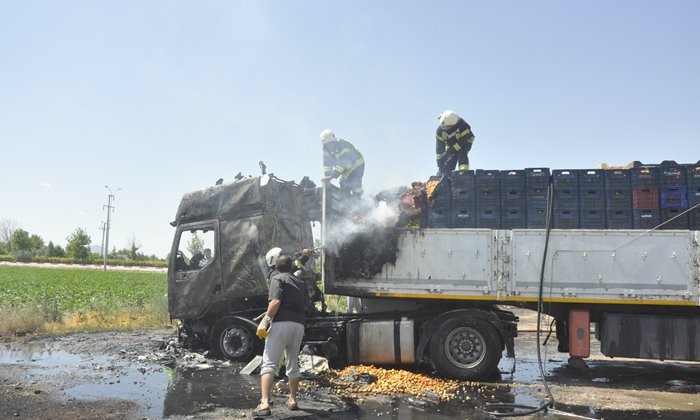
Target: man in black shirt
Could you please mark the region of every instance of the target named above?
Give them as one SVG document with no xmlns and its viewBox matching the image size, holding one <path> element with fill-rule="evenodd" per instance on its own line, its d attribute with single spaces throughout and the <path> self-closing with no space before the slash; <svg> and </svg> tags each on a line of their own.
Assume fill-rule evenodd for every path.
<svg viewBox="0 0 700 420">
<path fill-rule="evenodd" d="M 269 397 L 276 369 L 283 352 L 286 352 L 286 373 L 289 381 L 290 395 L 288 401 L 288 407 L 293 410 L 297 409 L 297 396 L 301 374 L 298 365 L 298 357 L 304 332 L 306 300 L 306 286 L 303 282 L 290 273 L 293 266 L 293 259 L 287 255 L 280 255 L 276 262 L 276 267 L 279 273 L 272 276 L 269 287 L 268 306 L 266 313 L 259 325 L 256 334 L 262 339 L 266 339 L 261 370 L 261 402 L 253 413 L 254 416 L 265 416 L 270 415 Z"/>
</svg>

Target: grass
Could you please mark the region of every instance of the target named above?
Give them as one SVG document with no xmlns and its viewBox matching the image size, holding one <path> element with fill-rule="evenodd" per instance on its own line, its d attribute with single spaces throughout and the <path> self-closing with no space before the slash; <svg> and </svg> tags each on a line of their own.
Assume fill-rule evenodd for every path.
<svg viewBox="0 0 700 420">
<path fill-rule="evenodd" d="M 84 331 L 144 329 L 169 325 L 169 316 L 167 308 L 167 282 L 165 274 L 109 271 L 105 272 L 100 270 L 0 266 L 0 335 L 17 335 L 40 332 L 59 334 Z"/>
</svg>

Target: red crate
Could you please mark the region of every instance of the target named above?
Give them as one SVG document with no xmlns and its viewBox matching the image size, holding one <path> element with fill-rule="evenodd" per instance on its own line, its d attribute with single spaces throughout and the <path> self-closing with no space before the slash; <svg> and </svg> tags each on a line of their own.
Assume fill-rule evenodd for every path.
<svg viewBox="0 0 700 420">
<path fill-rule="evenodd" d="M 633 189 L 632 194 L 632 199 L 633 209 L 656 209 L 660 208 L 659 193 L 659 189 L 652 187 L 644 187 L 642 188 L 637 188 Z"/>
</svg>

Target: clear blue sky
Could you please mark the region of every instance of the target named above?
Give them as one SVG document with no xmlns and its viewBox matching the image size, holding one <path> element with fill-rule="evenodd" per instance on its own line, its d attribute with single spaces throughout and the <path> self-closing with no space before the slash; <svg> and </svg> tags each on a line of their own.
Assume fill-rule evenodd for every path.
<svg viewBox="0 0 700 420">
<path fill-rule="evenodd" d="M 440 111 L 453 108 L 471 124 L 477 137 L 470 156 L 473 169 L 512 169 L 540 166 L 555 168 L 593 168 L 600 163 L 625 164 L 636 159 L 648 163 L 669 159 L 686 163 L 700 158 L 700 1 L 452 1 L 430 2 L 382 1 L 19 1 L 1 0 L 0 15 L 0 219 L 13 219 L 24 229 L 60 244 L 79 226 L 99 245 L 108 185 L 117 189 L 110 247 L 126 248 L 129 238 L 136 238 L 145 253 L 168 254 L 174 229 L 169 226 L 183 193 L 213 184 L 220 177 L 232 182 L 235 173 L 257 174 L 260 159 L 280 178 L 299 181 L 306 174 L 317 180 L 321 175 L 320 130 L 328 128 L 357 145 L 366 157 L 365 187 L 369 194 L 434 175 L 434 132 Z"/>
</svg>

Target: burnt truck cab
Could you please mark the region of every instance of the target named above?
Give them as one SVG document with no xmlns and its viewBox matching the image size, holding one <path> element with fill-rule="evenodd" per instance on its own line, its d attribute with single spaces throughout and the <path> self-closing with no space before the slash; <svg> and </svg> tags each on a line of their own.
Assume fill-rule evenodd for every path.
<svg viewBox="0 0 700 420">
<path fill-rule="evenodd" d="M 287 254 L 313 247 L 312 227 L 310 221 L 314 210 L 307 198 L 314 193 L 314 189 L 305 189 L 294 183 L 282 181 L 270 174 L 240 180 L 229 184 L 213 186 L 185 194 L 180 203 L 175 220 L 170 224 L 176 228 L 170 255 L 168 271 L 168 306 L 171 318 L 180 320 L 179 336 L 190 346 L 208 348 L 217 356 L 236 361 L 246 361 L 262 351 L 262 342 L 255 335 L 256 323 L 252 320 L 266 309 L 268 292 L 267 281 L 269 269 L 263 257 L 272 247 L 281 247 Z"/>
</svg>

